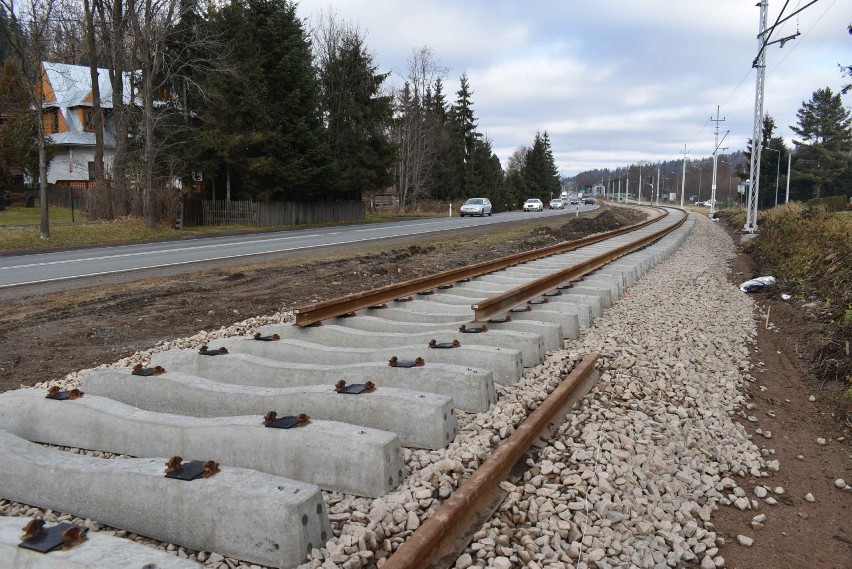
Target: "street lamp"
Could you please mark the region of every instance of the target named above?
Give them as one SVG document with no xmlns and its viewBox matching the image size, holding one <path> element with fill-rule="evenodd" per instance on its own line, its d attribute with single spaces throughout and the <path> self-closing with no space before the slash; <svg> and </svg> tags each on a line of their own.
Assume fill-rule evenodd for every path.
<svg viewBox="0 0 852 569">
<path fill-rule="evenodd" d="M 778 189 L 780 173 L 780 160 L 781 152 L 782 151 L 767 147 L 764 149 L 778 153 L 777 160 L 776 177 L 775 198 L 775 207 L 779 206 L 778 205 Z"/>
</svg>

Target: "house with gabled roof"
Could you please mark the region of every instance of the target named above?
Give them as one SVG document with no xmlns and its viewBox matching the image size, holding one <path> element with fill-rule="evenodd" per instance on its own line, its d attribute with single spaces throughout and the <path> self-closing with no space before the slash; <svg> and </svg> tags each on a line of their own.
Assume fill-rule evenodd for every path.
<svg viewBox="0 0 852 569">
<path fill-rule="evenodd" d="M 47 174 L 48 182 L 76 187 L 88 187 L 94 176 L 95 134 L 93 120 L 93 99 L 90 67 L 60 63 L 43 62 L 42 102 L 44 131 L 51 149 Z M 107 69 L 98 69 L 98 81 L 104 120 L 104 159 L 106 172 L 110 171 L 115 145 L 115 123 L 113 119 L 112 90 Z M 129 77 L 125 76 L 125 104 L 130 100 Z"/>
</svg>

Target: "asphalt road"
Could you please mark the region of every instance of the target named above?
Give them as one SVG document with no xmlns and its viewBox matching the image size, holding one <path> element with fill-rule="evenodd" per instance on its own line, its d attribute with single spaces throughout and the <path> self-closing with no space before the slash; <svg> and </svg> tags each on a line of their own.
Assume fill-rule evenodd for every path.
<svg viewBox="0 0 852 569">
<path fill-rule="evenodd" d="M 469 227 L 523 220 L 529 220 L 531 216 L 576 215 L 576 205 L 565 210 L 546 210 L 542 212 L 506 212 L 487 217 L 449 217 L 406 220 L 365 225 L 337 226 L 323 228 L 215 237 L 163 242 L 133 244 L 23 255 L 0 257 L 0 289 L 57 282 L 96 276 L 100 277 L 138 271 L 212 262 L 307 249 L 456 230 Z M 580 212 L 596 209 L 598 205 L 580 205 Z"/>
</svg>

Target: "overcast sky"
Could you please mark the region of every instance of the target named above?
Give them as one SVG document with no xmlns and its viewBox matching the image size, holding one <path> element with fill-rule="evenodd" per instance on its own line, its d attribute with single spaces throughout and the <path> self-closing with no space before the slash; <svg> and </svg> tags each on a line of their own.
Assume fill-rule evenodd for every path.
<svg viewBox="0 0 852 569">
<path fill-rule="evenodd" d="M 643 160 L 651 162 L 681 158 L 685 143 L 691 159 L 713 155 L 715 125 L 709 119 L 720 105 L 722 134 L 730 130 L 724 145 L 732 151 L 745 148 L 747 139 L 752 136 L 756 74 L 751 65 L 756 55 L 759 12 L 755 0 L 388 0 L 300 0 L 298 11 L 303 18 L 315 18 L 318 11 L 333 11 L 338 19 L 359 26 L 381 72 L 392 72 L 394 84 L 401 84 L 412 51 L 428 45 L 438 63 L 446 69 L 445 88 L 452 101 L 462 73 L 468 73 L 480 132 L 486 133 L 503 165 L 516 147 L 531 144 L 536 131 L 548 131 L 560 172 L 568 176 L 593 168 L 613 168 Z M 775 119 L 779 133 L 791 145 L 790 125 L 796 123 L 795 113 L 816 89 L 828 86 L 835 92 L 852 79 L 842 76 L 837 65 L 852 66 L 852 38 L 846 29 L 852 18 L 849 0 L 819 0 L 773 33 L 773 40 L 802 32 L 781 49 L 776 45 L 768 47 L 765 111 Z M 768 25 L 773 24 L 786 0 L 769 0 Z M 811 0 L 789 0 L 786 16 Z M 852 106 L 852 93 L 843 98 L 847 107 Z"/>
</svg>

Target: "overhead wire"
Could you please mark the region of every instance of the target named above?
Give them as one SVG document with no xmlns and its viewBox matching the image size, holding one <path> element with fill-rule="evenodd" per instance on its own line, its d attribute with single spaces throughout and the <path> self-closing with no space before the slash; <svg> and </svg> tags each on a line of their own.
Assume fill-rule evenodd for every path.
<svg viewBox="0 0 852 569">
<path fill-rule="evenodd" d="M 767 79 L 774 73 L 795 50 L 804 39 L 817 25 L 833 7 L 838 0 L 833 0 L 826 9 L 815 21 L 799 38 L 775 65 L 766 74 Z M 725 108 L 726 114 L 730 114 L 736 110 L 752 96 L 754 92 L 748 91 L 731 107 Z M 750 68 L 739 82 L 737 86 L 733 88 L 721 105 L 722 107 L 727 102 L 742 85 L 746 79 L 750 76 L 754 69 Z M 702 126 L 690 142 L 694 142 L 703 132 L 709 122 L 709 118 Z M 798 14 L 797 17 L 796 27 L 798 34 L 799 26 Z M 780 19 L 780 13 L 778 19 Z"/>
<path fill-rule="evenodd" d="M 767 72 L 766 76 L 767 80 L 784 62 L 795 50 L 804 39 L 824 17 L 832 7 L 836 4 L 837 0 L 833 0 L 826 9 L 808 29 L 800 37 L 776 64 Z M 735 110 L 747 100 L 754 93 L 747 92 L 731 109 L 725 109 L 729 112 Z"/>
</svg>

